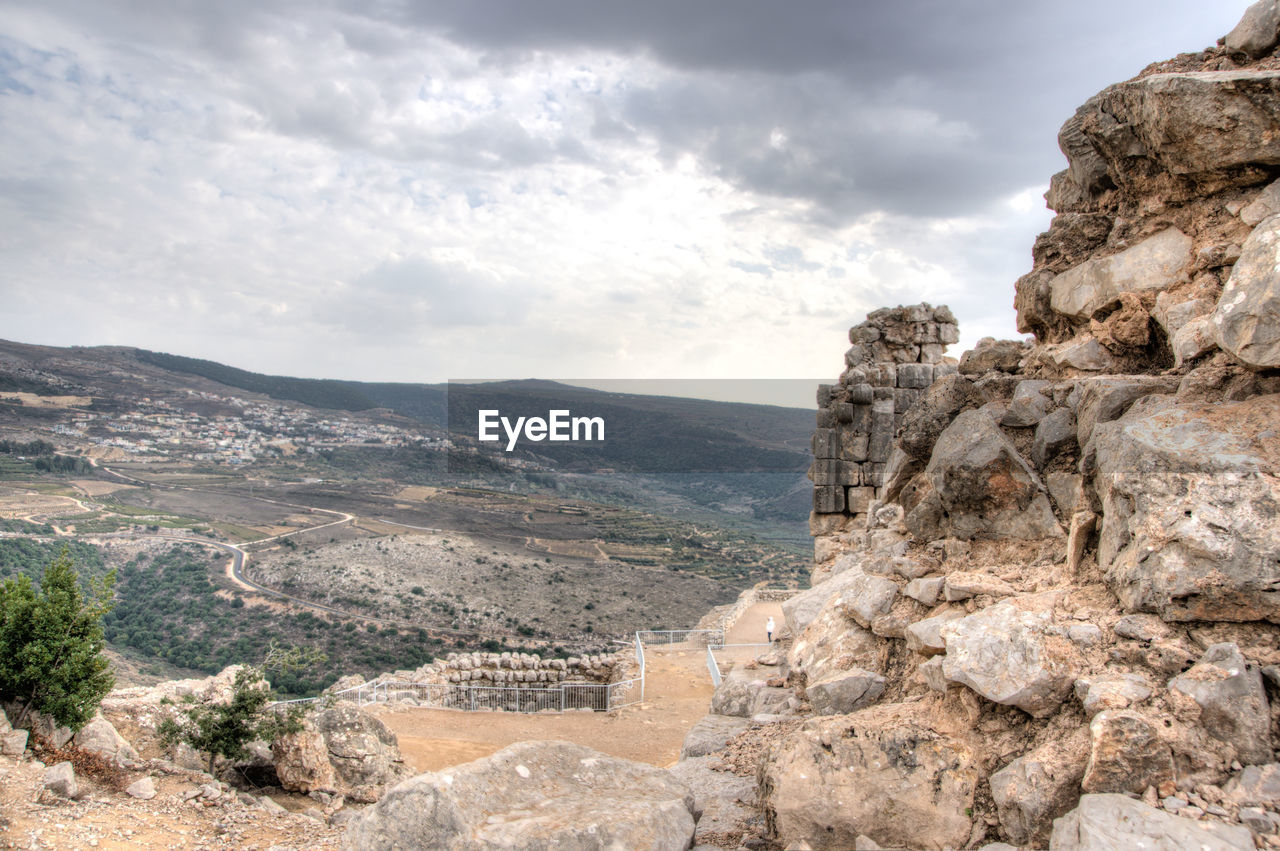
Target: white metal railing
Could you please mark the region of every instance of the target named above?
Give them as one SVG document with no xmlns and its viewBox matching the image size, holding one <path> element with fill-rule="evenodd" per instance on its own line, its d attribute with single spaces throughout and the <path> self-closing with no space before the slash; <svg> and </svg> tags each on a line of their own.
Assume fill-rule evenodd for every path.
<svg viewBox="0 0 1280 851">
<path fill-rule="evenodd" d="M 709 644 L 722 644 L 724 640 L 724 629 L 711 629 L 655 630 L 641 630 L 636 633 L 637 641 L 652 644 L 668 644 L 681 643 L 687 641 L 691 638 L 699 638 Z"/>
<path fill-rule="evenodd" d="M 706 650 L 706 663 L 714 686 L 718 688 L 721 684 L 722 678 L 718 663 L 713 654 L 713 649 L 711 645 L 707 645 Z"/>
</svg>

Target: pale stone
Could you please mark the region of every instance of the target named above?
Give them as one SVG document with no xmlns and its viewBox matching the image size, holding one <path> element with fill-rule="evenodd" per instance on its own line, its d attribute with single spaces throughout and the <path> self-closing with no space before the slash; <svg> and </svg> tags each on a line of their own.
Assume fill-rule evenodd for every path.
<svg viewBox="0 0 1280 851">
<path fill-rule="evenodd" d="M 1234 266 L 1212 316 L 1213 332 L 1218 345 L 1242 363 L 1253 368 L 1272 368 L 1280 366 L 1280 216 L 1272 216 L 1259 224 L 1245 241 L 1240 259 Z"/>
<path fill-rule="evenodd" d="M 1115 255 L 1089 260 L 1057 276 L 1050 285 L 1052 307 L 1056 312 L 1080 319 L 1088 319 L 1097 311 L 1119 298 L 1122 293 L 1167 289 L 1184 278 L 1186 269 L 1191 259 L 1192 240 L 1176 228 L 1169 228 Z"/>
<path fill-rule="evenodd" d="M 1140 801 L 1118 794 L 1090 794 L 1082 796 L 1076 809 L 1055 821 L 1049 848 L 1053 851 L 1114 851 L 1118 849 L 1149 849 L 1153 851 L 1251 851 L 1255 846 L 1247 828 L 1218 822 L 1198 822 L 1163 812 Z"/>
</svg>

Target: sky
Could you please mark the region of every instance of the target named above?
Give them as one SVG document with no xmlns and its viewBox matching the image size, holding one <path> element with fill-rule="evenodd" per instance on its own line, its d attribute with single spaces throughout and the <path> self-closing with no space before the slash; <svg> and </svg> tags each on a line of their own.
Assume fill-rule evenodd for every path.
<svg viewBox="0 0 1280 851">
<path fill-rule="evenodd" d="M 430 381 L 454 378 L 833 379 L 841 372 L 846 330 L 878 306 L 924 302 L 950 305 L 961 323 L 961 352 L 983 336 L 1014 337 L 1013 284 L 1031 266 L 1031 244 L 1052 218 L 1042 199 L 1051 174 L 1066 166 L 1055 140 L 1060 124 L 1090 95 L 1156 61 L 1211 45 L 1240 19 L 1246 0 L 891 0 L 699 0 L 458 0 L 454 2 L 177 0 L 0 2 L 0 338 L 52 345 L 126 345 L 206 358 L 265 373 L 371 380 Z"/>
</svg>

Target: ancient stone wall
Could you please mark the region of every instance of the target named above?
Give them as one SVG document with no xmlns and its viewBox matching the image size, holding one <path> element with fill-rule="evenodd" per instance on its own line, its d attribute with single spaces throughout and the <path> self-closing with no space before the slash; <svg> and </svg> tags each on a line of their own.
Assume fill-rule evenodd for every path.
<svg viewBox="0 0 1280 851">
<path fill-rule="evenodd" d="M 845 369 L 836 384 L 818 386 L 817 428 L 812 439 L 814 461 L 808 475 L 814 483 L 813 515 L 810 522 L 815 532 L 839 530 L 864 516 L 871 502 L 878 498 L 895 433 L 905 413 L 936 378 L 956 372 L 956 365 L 943 359 L 946 346 L 958 341 L 958 326 L 950 308 L 923 303 L 907 307 L 883 308 L 870 313 L 865 321 L 849 330 L 850 348 L 845 355 Z"/>
</svg>

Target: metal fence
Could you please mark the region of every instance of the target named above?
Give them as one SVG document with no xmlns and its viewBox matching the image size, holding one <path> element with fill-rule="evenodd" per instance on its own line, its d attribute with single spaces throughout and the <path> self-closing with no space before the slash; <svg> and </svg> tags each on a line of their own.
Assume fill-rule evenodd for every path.
<svg viewBox="0 0 1280 851">
<path fill-rule="evenodd" d="M 714 656 L 712 645 L 706 646 L 706 663 L 714 686 L 718 688 L 721 684 L 722 678 L 718 663 Z"/>
<path fill-rule="evenodd" d="M 707 644 L 724 644 L 724 629 L 685 629 L 683 630 L 641 630 L 636 633 L 637 642 L 652 644 L 671 644 L 680 643 L 692 640 Z"/>
</svg>

